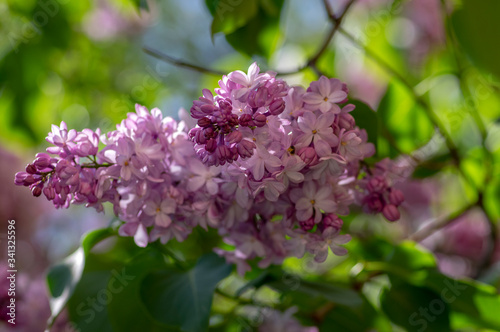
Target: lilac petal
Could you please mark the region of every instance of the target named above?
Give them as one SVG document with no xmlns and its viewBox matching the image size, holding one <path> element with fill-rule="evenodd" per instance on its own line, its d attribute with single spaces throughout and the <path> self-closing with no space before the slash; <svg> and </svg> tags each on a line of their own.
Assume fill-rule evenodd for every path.
<svg viewBox="0 0 500 332">
<path fill-rule="evenodd" d="M 218 191 L 218 187 L 217 183 L 214 180 L 210 180 L 206 182 L 206 186 L 208 193 L 212 195 L 216 195 Z"/>
<path fill-rule="evenodd" d="M 146 229 L 144 225 L 142 224 L 140 224 L 137 229 L 137 232 L 135 233 L 134 240 L 137 246 L 142 247 L 146 247 L 148 243 L 148 234 Z"/>
<path fill-rule="evenodd" d="M 155 224 L 162 227 L 168 227 L 171 223 L 171 219 L 167 214 L 163 213 L 158 213 L 155 218 Z"/>
<path fill-rule="evenodd" d="M 348 252 L 348 250 L 342 247 L 334 245 L 331 245 L 330 248 L 335 255 L 339 256 L 343 256 L 347 254 Z"/>
<path fill-rule="evenodd" d="M 201 176 L 196 176 L 194 177 L 193 177 L 188 180 L 187 189 L 188 190 L 192 192 L 194 192 L 200 189 L 205 183 L 205 179 Z"/>
<path fill-rule="evenodd" d="M 304 197 L 302 198 L 301 198 L 296 202 L 295 207 L 298 210 L 303 210 L 307 209 L 311 207 L 311 203 L 309 199 Z"/>
<path fill-rule="evenodd" d="M 352 239 L 351 235 L 347 234 L 344 234 L 336 236 L 333 242 L 338 245 L 347 243 Z"/>
</svg>

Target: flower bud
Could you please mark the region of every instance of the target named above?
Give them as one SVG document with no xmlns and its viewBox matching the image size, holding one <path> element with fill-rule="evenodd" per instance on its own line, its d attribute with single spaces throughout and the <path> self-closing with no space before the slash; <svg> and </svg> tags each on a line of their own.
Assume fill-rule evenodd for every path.
<svg viewBox="0 0 500 332">
<path fill-rule="evenodd" d="M 326 214 L 328 215 L 324 216 L 322 222 L 324 230 L 325 229 L 328 227 L 332 227 L 338 230 L 339 230 L 342 228 L 343 224 L 343 220 L 336 215 L 334 214 Z"/>
<path fill-rule="evenodd" d="M 54 199 L 55 197 L 55 192 L 54 188 L 48 186 L 44 188 L 43 191 L 44 194 L 49 201 Z"/>
<path fill-rule="evenodd" d="M 43 184 L 44 183 L 40 181 L 37 185 L 33 186 L 31 190 L 33 195 L 33 196 L 38 197 L 42 194 Z"/>
<path fill-rule="evenodd" d="M 400 213 L 398 209 L 395 205 L 389 204 L 384 207 L 382 212 L 385 218 L 390 221 L 395 221 L 399 219 L 400 217 Z"/>
<path fill-rule="evenodd" d="M 25 169 L 27 173 L 31 174 L 35 174 L 37 173 L 37 169 L 34 164 L 28 164 Z"/>
<path fill-rule="evenodd" d="M 400 190 L 392 188 L 389 194 L 389 199 L 390 203 L 396 206 L 398 206 L 402 204 L 405 198 L 404 199 L 404 195 Z"/>
<path fill-rule="evenodd" d="M 355 121 L 353 117 L 350 114 L 346 113 L 341 113 L 337 116 L 339 116 L 339 127 L 342 129 L 351 130 L 355 125 Z"/>
<path fill-rule="evenodd" d="M 275 99 L 269 106 L 269 112 L 273 115 L 278 115 L 282 113 L 284 111 L 285 107 L 285 102 L 281 99 Z"/>
<path fill-rule="evenodd" d="M 312 230 L 315 224 L 314 222 L 314 218 L 310 218 L 304 221 L 299 222 L 300 227 L 305 231 L 307 231 Z"/>
<path fill-rule="evenodd" d="M 217 147 L 217 143 L 215 139 L 211 139 L 209 140 L 208 140 L 205 146 L 205 150 L 210 153 L 213 153 Z"/>
<path fill-rule="evenodd" d="M 206 117 L 202 117 L 204 118 L 200 118 L 197 122 L 198 126 L 199 126 L 203 128 L 211 126 L 212 124 L 211 120 Z"/>
<path fill-rule="evenodd" d="M 254 115 L 253 119 L 253 123 L 255 126 L 260 127 L 264 126 L 266 123 L 267 117 L 263 114 L 259 113 L 255 115 Z"/>
<path fill-rule="evenodd" d="M 368 181 L 367 188 L 368 191 L 373 192 L 381 193 L 387 189 L 387 183 L 385 179 L 381 176 L 374 176 Z"/>
<path fill-rule="evenodd" d="M 266 104 L 268 97 L 268 89 L 265 87 L 261 87 L 256 90 L 251 92 L 248 97 L 248 101 L 249 105 L 253 108 L 258 108 L 266 105 Z"/>
<path fill-rule="evenodd" d="M 226 134 L 225 141 L 230 144 L 234 143 L 238 143 L 242 140 L 243 136 L 240 131 L 235 130 L 227 135 Z"/>
<path fill-rule="evenodd" d="M 250 126 L 249 125 L 252 120 L 252 116 L 248 114 L 242 114 L 239 118 L 239 124 L 244 127 Z"/>
<path fill-rule="evenodd" d="M 384 202 L 383 198 L 380 194 L 374 193 L 372 193 L 364 198 L 363 202 L 366 206 L 370 212 L 378 213 L 383 211 L 384 206 Z"/>
<path fill-rule="evenodd" d="M 302 160 L 306 165 L 313 166 L 317 164 L 318 164 L 318 157 L 314 148 L 310 147 L 304 147 L 299 150 L 297 154 Z"/>
<path fill-rule="evenodd" d="M 240 156 L 244 159 L 252 156 L 256 147 L 255 143 L 252 142 L 247 140 L 242 140 L 237 146 L 237 151 Z"/>
</svg>

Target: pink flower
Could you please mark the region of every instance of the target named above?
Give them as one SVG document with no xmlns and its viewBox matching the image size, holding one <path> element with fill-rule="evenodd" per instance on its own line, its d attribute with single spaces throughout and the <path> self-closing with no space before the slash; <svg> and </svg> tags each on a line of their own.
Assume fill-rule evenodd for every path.
<svg viewBox="0 0 500 332">
<path fill-rule="evenodd" d="M 360 144 L 362 143 L 362 139 L 358 135 L 358 130 L 345 131 L 345 129 L 342 129 L 339 136 L 340 143 L 338 149 L 340 154 L 348 160 L 356 159 L 361 157 L 363 153 L 363 149 L 360 149 Z"/>
<path fill-rule="evenodd" d="M 264 176 L 265 170 L 272 172 L 276 171 L 281 165 L 281 160 L 277 157 L 271 154 L 261 145 L 257 145 L 256 151 L 252 157 L 248 159 L 245 163 L 251 171 L 255 180 L 260 181 Z"/>
<path fill-rule="evenodd" d="M 303 97 L 305 103 L 304 107 L 309 110 L 319 110 L 323 113 L 331 111 L 335 114 L 341 113 L 341 109 L 335 104 L 341 102 L 347 98 L 347 93 L 342 90 L 343 86 L 342 82 L 337 79 L 329 79 L 322 75 L 319 80 L 311 83 L 308 90 Z"/>
<path fill-rule="evenodd" d="M 338 139 L 333 132 L 332 125 L 335 115 L 334 113 L 330 112 L 322 114 L 318 117 L 312 112 L 305 112 L 298 120 L 298 125 L 303 134 L 298 137 L 296 141 L 295 146 L 299 148 L 308 146 L 312 141 L 317 154 L 321 157 L 331 154 L 333 147 L 337 146 L 338 142 Z"/>
<path fill-rule="evenodd" d="M 278 180 L 282 181 L 286 188 L 288 187 L 290 181 L 294 183 L 299 183 L 304 181 L 304 175 L 300 171 L 305 167 L 305 163 L 303 162 L 301 158 L 295 155 L 289 156 L 285 154 L 282 158 L 282 162 L 284 167 L 284 169 L 279 172 L 276 176 Z"/>
<path fill-rule="evenodd" d="M 330 248 L 335 255 L 339 256 L 343 256 L 347 254 L 347 250 L 339 245 L 344 244 L 351 240 L 351 236 L 347 234 L 339 235 L 340 229 L 333 227 L 328 227 L 322 232 L 321 236 L 317 236 L 317 241 L 313 241 L 308 243 L 307 249 L 316 256 L 315 257 L 314 260 L 319 263 L 324 262 L 328 255 L 328 248 Z"/>
<path fill-rule="evenodd" d="M 222 181 L 221 179 L 217 178 L 221 171 L 221 169 L 214 166 L 206 167 L 201 161 L 197 160 L 191 160 L 189 167 L 194 174 L 188 181 L 187 186 L 187 190 L 194 192 L 198 190 L 203 187 L 205 187 L 209 194 L 213 195 L 217 194 L 218 190 L 218 183 Z"/>
<path fill-rule="evenodd" d="M 157 199 L 152 199 L 154 200 L 147 201 L 144 207 L 144 212 L 148 215 L 154 218 L 155 224 L 162 227 L 168 227 L 172 221 L 169 214 L 174 213 L 176 209 L 176 204 L 174 200 L 168 198 L 161 201 Z"/>
<path fill-rule="evenodd" d="M 331 199 L 332 190 L 330 185 L 323 186 L 319 189 L 314 181 L 306 181 L 301 188 L 292 189 L 291 198 L 295 205 L 297 219 L 300 221 L 304 221 L 314 216 L 314 222 L 319 223 L 322 218 L 322 210 L 327 213 L 335 212 L 336 208 L 336 202 Z"/>
</svg>

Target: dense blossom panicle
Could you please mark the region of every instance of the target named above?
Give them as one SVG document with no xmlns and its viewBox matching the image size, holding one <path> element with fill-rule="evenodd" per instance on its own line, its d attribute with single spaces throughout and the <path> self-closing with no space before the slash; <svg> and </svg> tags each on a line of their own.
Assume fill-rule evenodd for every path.
<svg viewBox="0 0 500 332">
<path fill-rule="evenodd" d="M 350 240 L 350 236 L 340 234 L 343 222 L 339 215 L 348 215 L 351 203 L 362 205 L 366 212 L 380 213 L 391 222 L 400 218 L 398 207 L 405 200 L 402 192 L 393 188 L 395 169 L 391 161 L 383 160 L 371 168 L 360 161 L 375 154 L 374 145 L 370 144 L 365 130 L 356 126 L 354 105 L 347 103 L 348 90 L 344 83 L 323 76 L 306 88 L 289 86 L 272 72 L 261 73 L 255 62 L 247 72 L 235 71 L 222 78 L 214 92 L 204 89 L 200 98 L 194 101 L 190 111 L 191 120 L 182 112 L 180 122 L 162 115 L 159 109 L 150 110 L 140 105 L 111 132 L 69 130 L 63 121 L 60 126 L 53 126 L 46 140 L 53 145 L 44 153 L 37 154 L 35 160 L 15 176 L 15 184 L 30 187 L 34 196 L 43 195 L 57 207 L 67 207 L 71 204 L 84 204 L 102 212 L 104 202 L 109 202 L 118 218 L 124 222 L 119 231 L 120 235 L 133 237 L 138 245 L 143 247 L 153 241 L 185 240 L 196 226 L 217 228 L 226 242 L 235 248 L 231 251 L 216 250 L 243 273 L 249 269 L 248 261 L 258 258 L 260 267 L 280 263 L 289 256 L 301 257 L 308 251 L 319 262 L 325 261 L 330 250 L 338 256 L 348 252 L 341 246 Z"/>
</svg>

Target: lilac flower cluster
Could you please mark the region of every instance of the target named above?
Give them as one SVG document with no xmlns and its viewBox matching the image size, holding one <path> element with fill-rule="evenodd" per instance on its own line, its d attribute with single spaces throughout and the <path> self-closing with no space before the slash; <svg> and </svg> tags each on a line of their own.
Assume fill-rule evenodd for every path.
<svg viewBox="0 0 500 332">
<path fill-rule="evenodd" d="M 86 129 L 81 132 L 67 129 L 63 122 L 60 127 L 54 126 L 47 140 L 54 145 L 46 150 L 54 156 L 39 153 L 34 162 L 28 165 L 25 172 L 16 173 L 16 184 L 30 187 L 36 197 L 42 193 L 58 207 L 68 207 L 70 203 L 85 204 L 102 211 L 104 202 L 111 202 L 116 215 L 124 222 L 118 232 L 124 236 L 132 236 L 140 247 L 158 239 L 164 244 L 174 237 L 182 242 L 196 226 L 217 228 L 224 241 L 234 247 L 233 251 L 215 250 L 230 262 L 237 264 L 240 274 L 250 269 L 248 261 L 257 258 L 261 267 L 280 263 L 288 256 L 302 257 L 308 251 L 319 262 L 325 261 L 330 248 L 336 255 L 344 255 L 348 251 L 340 246 L 350 240 L 350 235 L 340 234 L 343 222 L 339 215 L 348 215 L 350 204 L 359 203 L 371 212 L 382 212 L 387 219 L 394 220 L 400 216 L 397 207 L 404 199 L 400 191 L 391 189 L 381 170 L 375 169 L 372 175 L 362 176 L 360 162 L 375 153 L 374 145 L 367 142 L 366 131 L 358 127 L 351 113 L 355 107 L 347 102 L 348 87 L 338 80 L 322 77 L 307 88 L 289 86 L 271 72 L 261 73 L 255 62 L 246 74 L 238 70 L 223 77 L 213 95 L 208 89 L 192 104 L 191 115 L 198 123 L 192 129 L 189 125 L 191 119 L 183 112 L 179 122 L 169 117 L 163 117 L 161 111 L 140 106 L 117 126 L 116 130 L 103 135 Z M 105 147 L 99 150 L 99 140 Z"/>
<path fill-rule="evenodd" d="M 382 213 L 385 218 L 390 221 L 395 221 L 401 218 L 398 208 L 404 201 L 404 196 L 401 190 L 392 187 L 393 184 L 397 182 L 391 176 L 394 172 L 396 165 L 388 159 L 384 159 L 375 165 L 374 169 L 370 171 L 360 184 L 366 190 L 360 200 L 365 212 L 370 213 Z"/>
</svg>

